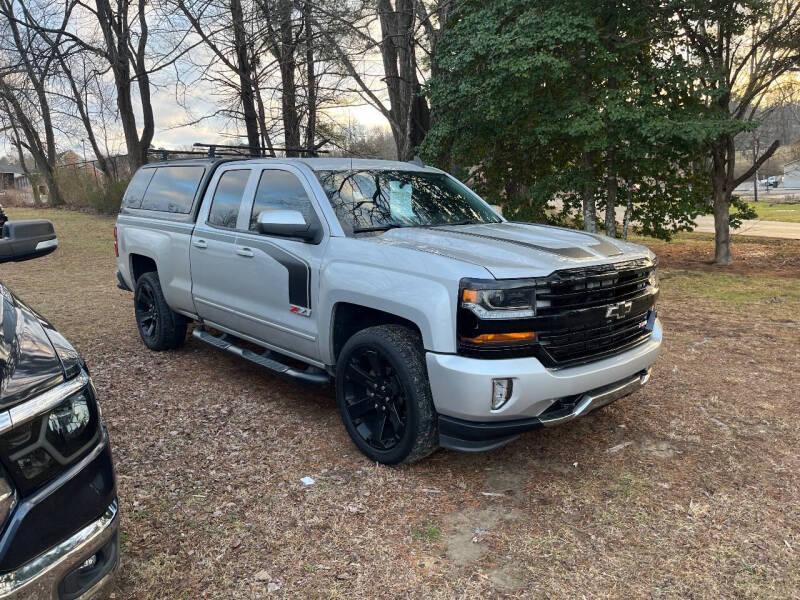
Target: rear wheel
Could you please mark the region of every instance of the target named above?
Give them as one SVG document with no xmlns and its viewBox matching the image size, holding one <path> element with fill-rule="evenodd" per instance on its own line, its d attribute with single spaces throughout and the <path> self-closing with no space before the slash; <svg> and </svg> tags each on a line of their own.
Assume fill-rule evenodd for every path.
<svg viewBox="0 0 800 600">
<path fill-rule="evenodd" d="M 186 318 L 171 310 L 164 297 L 157 272 L 147 272 L 139 277 L 136 282 L 134 297 L 135 316 L 140 335 L 145 345 L 152 350 L 158 351 L 177 348 L 183 345 L 186 336 L 187 322 Z"/>
<path fill-rule="evenodd" d="M 410 463 L 421 459 L 438 449 L 438 431 L 420 336 L 406 326 L 388 325 L 368 328 L 353 335 L 343 348 L 338 359 L 336 377 L 337 401 L 344 424 L 350 436 L 363 453 L 373 460 L 386 464 Z"/>
</svg>

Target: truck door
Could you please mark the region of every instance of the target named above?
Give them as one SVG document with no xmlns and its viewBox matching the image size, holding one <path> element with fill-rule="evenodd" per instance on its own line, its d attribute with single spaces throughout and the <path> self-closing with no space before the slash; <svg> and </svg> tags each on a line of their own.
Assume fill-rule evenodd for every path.
<svg viewBox="0 0 800 600">
<path fill-rule="evenodd" d="M 314 204 L 312 190 L 302 172 L 291 166 L 272 166 L 258 170 L 254 197 L 247 207 L 247 224 L 240 230 L 236 243 L 236 271 L 239 281 L 236 290 L 237 311 L 246 322 L 245 332 L 261 341 L 294 354 L 313 359 L 319 359 L 317 317 L 313 301 L 319 284 L 319 270 L 326 238 L 319 245 L 295 239 L 259 234 L 257 220 L 260 211 L 272 209 L 296 210 L 302 213 L 307 222 L 316 221 L 325 225 Z"/>
<path fill-rule="evenodd" d="M 221 166 L 209 185 L 209 190 L 201 207 L 191 241 L 190 257 L 193 299 L 197 313 L 202 319 L 237 332 L 244 326 L 238 312 L 238 300 L 236 296 L 240 287 L 240 279 L 247 276 L 246 270 L 241 270 L 242 263 L 237 259 L 236 248 L 237 224 L 241 218 L 246 220 L 245 209 L 250 207 L 255 182 L 252 169 L 234 165 Z"/>
</svg>

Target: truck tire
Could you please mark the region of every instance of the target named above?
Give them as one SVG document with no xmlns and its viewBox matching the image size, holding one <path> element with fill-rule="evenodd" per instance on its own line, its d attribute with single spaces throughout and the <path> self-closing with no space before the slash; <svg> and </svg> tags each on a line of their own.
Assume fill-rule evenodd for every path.
<svg viewBox="0 0 800 600">
<path fill-rule="evenodd" d="M 364 329 L 355 334 L 346 342 L 337 361 L 336 374 L 337 403 L 346 429 L 358 448 L 372 460 L 389 465 L 415 462 L 433 453 L 438 447 L 437 419 L 432 400 L 422 344 L 418 333 L 402 325 L 383 325 Z"/>
<path fill-rule="evenodd" d="M 187 324 L 186 318 L 171 310 L 164 297 L 157 272 L 148 272 L 141 275 L 136 282 L 134 296 L 135 315 L 140 336 L 147 347 L 152 350 L 159 351 L 178 348 L 185 343 Z"/>
</svg>

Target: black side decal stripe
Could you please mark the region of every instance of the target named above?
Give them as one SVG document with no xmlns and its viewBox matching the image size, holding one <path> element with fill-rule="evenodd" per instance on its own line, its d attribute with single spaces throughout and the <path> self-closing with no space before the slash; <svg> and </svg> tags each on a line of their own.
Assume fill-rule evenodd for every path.
<svg viewBox="0 0 800 600">
<path fill-rule="evenodd" d="M 260 240 L 255 240 L 240 238 L 238 243 L 260 249 L 287 269 L 288 275 L 289 300 L 290 304 L 305 308 L 311 309 L 311 268 L 307 262 L 276 245 Z"/>
</svg>

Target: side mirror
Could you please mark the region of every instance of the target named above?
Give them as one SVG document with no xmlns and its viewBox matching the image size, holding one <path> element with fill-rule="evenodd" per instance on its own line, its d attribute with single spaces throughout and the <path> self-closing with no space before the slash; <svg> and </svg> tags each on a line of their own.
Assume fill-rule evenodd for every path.
<svg viewBox="0 0 800 600">
<path fill-rule="evenodd" d="M 0 263 L 22 261 L 37 258 L 53 252 L 58 246 L 58 240 L 52 222 L 42 219 L 30 220 L 7 221 L 3 226 L 0 238 Z"/>
<path fill-rule="evenodd" d="M 318 223 L 307 223 L 302 213 L 294 210 L 272 209 L 260 212 L 257 219 L 258 231 L 263 234 L 293 238 L 298 238 L 308 242 L 317 243 L 321 240 L 322 231 Z"/>
</svg>

